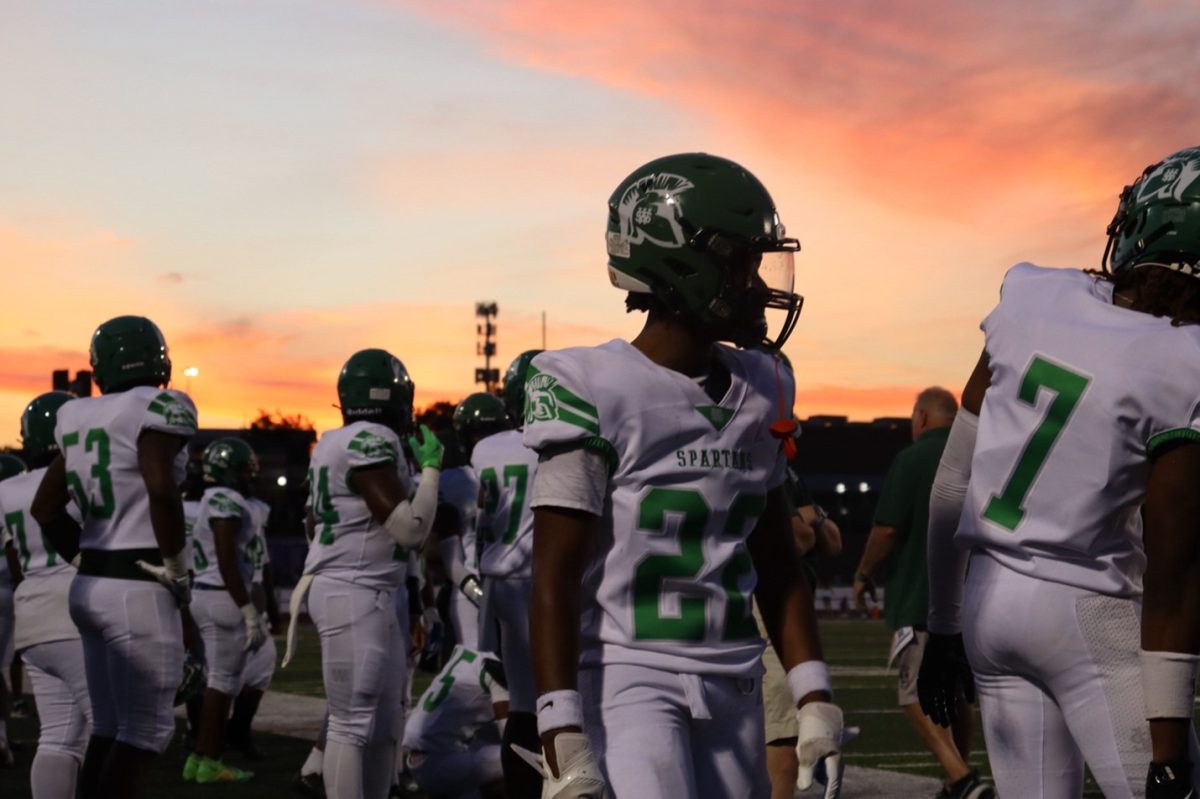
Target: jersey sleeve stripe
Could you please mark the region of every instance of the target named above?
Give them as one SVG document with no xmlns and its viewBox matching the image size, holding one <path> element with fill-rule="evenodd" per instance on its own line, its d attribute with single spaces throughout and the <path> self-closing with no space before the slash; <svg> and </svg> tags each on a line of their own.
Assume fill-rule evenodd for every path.
<svg viewBox="0 0 1200 799">
<path fill-rule="evenodd" d="M 1178 428 L 1164 431 L 1163 431 L 1152 436 L 1147 442 L 1146 447 L 1148 455 L 1152 455 L 1164 445 L 1172 442 L 1181 441 L 1200 441 L 1200 431 L 1190 428 Z"/>
</svg>

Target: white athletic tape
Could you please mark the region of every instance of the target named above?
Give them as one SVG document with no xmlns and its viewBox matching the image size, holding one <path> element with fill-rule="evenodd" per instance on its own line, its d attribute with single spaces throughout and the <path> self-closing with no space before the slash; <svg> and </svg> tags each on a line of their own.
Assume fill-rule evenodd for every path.
<svg viewBox="0 0 1200 799">
<path fill-rule="evenodd" d="M 290 662 L 295 652 L 296 640 L 296 634 L 301 607 L 311 586 L 313 574 L 303 574 L 293 591 L 289 605 L 289 612 L 290 616 L 286 639 L 285 653 L 280 668 L 285 668 Z"/>
</svg>

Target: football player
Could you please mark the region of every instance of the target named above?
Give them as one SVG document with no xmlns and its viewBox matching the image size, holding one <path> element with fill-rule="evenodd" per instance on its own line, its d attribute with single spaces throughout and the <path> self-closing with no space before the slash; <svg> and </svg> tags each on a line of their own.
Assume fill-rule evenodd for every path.
<svg viewBox="0 0 1200 799">
<path fill-rule="evenodd" d="M 91 337 L 90 362 L 101 396 L 75 399 L 59 408 L 54 436 L 60 452 L 48 466 L 30 510 L 53 548 L 65 559 L 81 558 L 69 595 L 70 614 L 82 637 L 94 725 L 79 779 L 82 797 L 142 797 L 149 762 L 166 748 L 174 731 L 173 701 L 181 680 L 184 654 L 179 606 L 189 602 L 190 589 L 181 497 L 178 488 L 187 457 L 186 443 L 197 431 L 196 407 L 185 393 L 165 388 L 172 374 L 167 345 L 158 327 L 145 317 L 123 316 L 102 323 Z M 80 527 L 66 509 L 73 501 L 83 520 Z"/>
<path fill-rule="evenodd" d="M 403 719 L 403 691 L 406 684 L 406 646 L 396 614 L 393 592 L 403 589 L 407 551 L 421 547 L 430 530 L 436 508 L 443 446 L 426 426 L 407 440 L 422 471 L 419 486 L 410 496 L 410 473 L 398 436 L 412 428 L 413 384 L 401 361 L 382 349 L 366 349 L 353 354 L 340 372 L 337 388 L 344 426 L 324 433 L 313 452 L 310 465 L 307 523 L 314 537 L 302 580 L 292 601 L 293 612 L 307 592 L 309 612 L 319 632 L 329 719 L 323 766 L 326 793 L 332 799 L 383 799 L 394 780 L 394 753 Z"/>
<path fill-rule="evenodd" d="M 222 763 L 226 722 L 233 699 L 241 691 L 248 654 L 261 648 L 268 637 L 264 618 L 251 599 L 250 587 L 256 559 L 249 547 L 256 533 L 255 521 L 246 498 L 258 470 L 257 458 L 251 446 L 239 438 L 221 438 L 206 446 L 201 458 L 206 489 L 200 501 L 200 510 L 192 530 L 195 581 L 191 612 L 203 638 L 207 667 L 207 683 L 195 751 L 187 757 L 182 777 L 203 784 L 215 782 L 243 782 L 254 774 Z"/>
<path fill-rule="evenodd" d="M 930 641 L 920 673 L 921 706 L 940 724 L 951 722 L 958 695 L 977 687 L 991 766 L 999 796 L 1079 797 L 1086 764 L 1107 798 L 1192 796 L 1188 747 L 1200 637 L 1200 405 L 1200 148 L 1180 151 L 1149 167 L 1121 196 L 1099 274 L 1018 264 L 1005 275 L 1000 302 L 983 321 L 984 351 L 968 382 L 935 479 L 930 512 Z"/>
<path fill-rule="evenodd" d="M 13 579 L 7 557 L 0 561 L 0 675 L 7 675 L 14 655 L 14 640 L 15 624 Z M 11 714 L 12 701 L 6 677 L 0 676 L 0 769 L 14 765 L 14 757 L 8 742 L 7 723 Z M 0 482 L 21 474 L 26 471 L 25 463 L 17 456 L 5 453 L 0 455 Z"/>
<path fill-rule="evenodd" d="M 767 354 L 723 345 L 780 347 L 794 325 L 802 299 L 792 292 L 792 256 L 799 242 L 785 236 L 769 193 L 755 177 L 734 162 L 704 154 L 682 154 L 651 161 L 623 180 L 609 200 L 607 243 L 612 284 L 628 292 L 627 308 L 648 313 L 643 329 L 633 341 L 614 340 L 600 346 L 542 353 L 533 359 L 526 386 L 524 442 L 541 454 L 532 492 L 534 527 L 530 632 L 548 797 L 615 796 L 740 797 L 768 795 L 760 674 L 762 645 L 751 612 L 752 593 L 783 664 L 799 717 L 799 786 L 808 788 L 819 765 L 828 772 L 827 797 L 840 794 L 842 712 L 833 704 L 808 585 L 801 576 L 783 485 L 794 387 L 788 372 Z M 779 334 L 768 339 L 767 309 L 783 314 Z"/>
<path fill-rule="evenodd" d="M 453 649 L 445 666 L 418 700 L 415 711 L 407 721 L 404 739 L 410 773 L 421 790 L 437 796 L 456 797 L 478 797 L 481 790 L 489 796 L 508 796 L 503 790 L 498 723 L 503 726 L 508 706 L 508 693 L 504 684 L 502 667 L 493 655 L 458 645 Z"/>
<path fill-rule="evenodd" d="M 501 421 L 494 422 L 491 431 L 483 429 L 472 435 L 471 463 L 483 486 L 479 531 L 482 548 L 479 568 L 484 578 L 485 594 L 482 643 L 485 649 L 501 653 L 510 693 L 509 715 L 505 730 L 505 747 L 503 753 L 505 781 L 510 797 L 536 799 L 542 790 L 541 776 L 516 755 L 510 744 L 537 750 L 536 698 L 529 644 L 529 607 L 533 518 L 529 503 L 529 490 L 537 468 L 537 453 L 523 445 L 521 429 L 524 423 L 524 386 L 531 361 L 541 350 L 530 350 L 519 355 L 505 372 L 503 404 L 498 400 Z"/>
<path fill-rule="evenodd" d="M 447 448 L 439 484 L 439 504 L 433 527 L 437 540 L 438 554 L 449 584 L 457 588 L 450 593 L 450 619 L 453 624 L 457 643 L 475 650 L 479 645 L 479 606 L 482 594 L 478 571 L 475 521 L 478 510 L 479 482 L 469 463 L 469 447 L 461 436 L 459 413 L 472 398 L 486 395 L 473 394 L 456 407 L 453 418 L 453 430 L 447 432 L 444 442 Z"/>
<path fill-rule="evenodd" d="M 40 726 L 38 744 L 30 775 L 32 793 L 35 799 L 75 799 L 79 768 L 85 752 L 91 721 L 83 652 L 78 630 L 70 618 L 67 597 L 76 569 L 47 543 L 29 509 L 45 470 L 58 452 L 53 433 L 58 409 L 74 397 L 69 393 L 58 391 L 38 395 L 27 407 L 21 417 L 23 452 L 32 470 L 0 483 L 0 538 L 15 556 L 14 575 L 19 578 L 15 594 L 16 648 L 25 664 L 32 684 Z"/>
<path fill-rule="evenodd" d="M 259 760 L 262 756 L 252 738 L 252 723 L 262 699 L 270 684 L 274 673 L 278 654 L 274 639 L 270 634 L 278 625 L 279 617 L 265 532 L 270 516 L 270 506 L 261 499 L 251 496 L 247 500 L 255 530 L 245 551 L 254 566 L 250 587 L 250 596 L 262 619 L 267 634 L 263 645 L 249 654 L 243 672 L 243 688 L 234 701 L 231 715 L 226 728 L 226 740 L 229 746 L 239 751 L 250 760 Z"/>
</svg>

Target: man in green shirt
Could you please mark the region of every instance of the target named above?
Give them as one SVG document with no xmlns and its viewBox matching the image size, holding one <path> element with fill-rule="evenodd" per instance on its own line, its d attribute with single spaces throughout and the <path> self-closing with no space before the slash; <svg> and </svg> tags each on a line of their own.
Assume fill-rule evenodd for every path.
<svg viewBox="0 0 1200 799">
<path fill-rule="evenodd" d="M 951 730 L 937 725 L 922 712 L 917 695 L 917 677 L 928 634 L 925 630 L 929 593 L 926 548 L 930 491 L 958 404 L 950 392 L 937 387 L 923 390 L 916 399 L 912 416 L 913 443 L 896 455 L 882 487 L 873 526 L 855 576 L 853 591 L 856 603 L 865 609 L 865 596 L 875 597 L 875 578 L 885 560 L 892 556 L 890 575 L 886 584 L 884 618 L 894 633 L 894 647 L 903 646 L 895 655 L 899 668 L 899 703 L 919 737 L 940 763 L 947 776 L 941 796 L 959 799 L 991 799 L 995 792 L 967 763 L 973 719 L 967 703 Z"/>
</svg>

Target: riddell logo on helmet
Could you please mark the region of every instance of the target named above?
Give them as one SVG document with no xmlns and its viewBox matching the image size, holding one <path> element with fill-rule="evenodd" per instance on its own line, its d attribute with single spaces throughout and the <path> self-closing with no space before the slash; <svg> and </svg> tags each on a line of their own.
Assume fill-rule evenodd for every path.
<svg viewBox="0 0 1200 799">
<path fill-rule="evenodd" d="M 140 362 L 135 362 L 123 364 L 121 366 L 122 371 L 128 371 L 128 370 L 140 368 L 145 366 L 145 362 L 138 361 Z"/>
<path fill-rule="evenodd" d="M 688 178 L 669 173 L 648 174 L 633 182 L 621 197 L 618 207 L 620 234 L 609 233 L 608 244 L 610 254 L 628 257 L 629 246 L 648 242 L 664 248 L 676 249 L 682 247 L 687 239 L 680 222 L 681 216 L 677 200 L 678 196 L 695 186 Z"/>
</svg>

